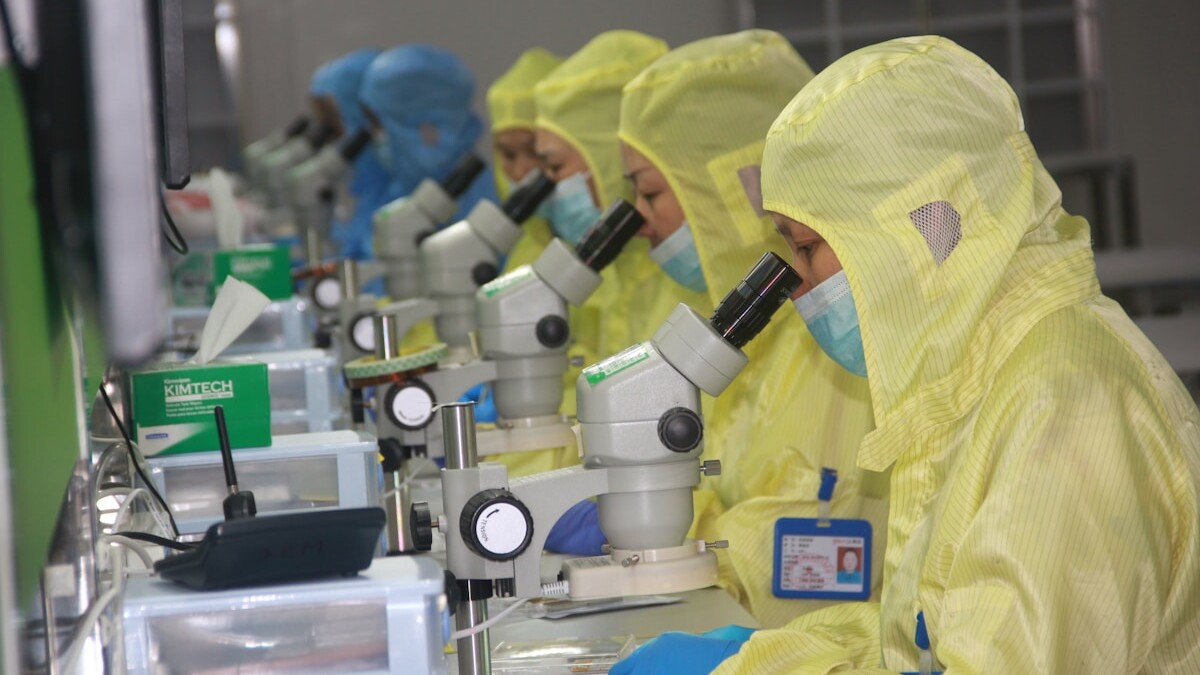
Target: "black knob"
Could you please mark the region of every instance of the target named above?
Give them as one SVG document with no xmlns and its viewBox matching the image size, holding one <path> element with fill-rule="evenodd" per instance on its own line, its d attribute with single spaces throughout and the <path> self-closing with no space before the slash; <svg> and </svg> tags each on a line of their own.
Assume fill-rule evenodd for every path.
<svg viewBox="0 0 1200 675">
<path fill-rule="evenodd" d="M 495 279 L 499 273 L 497 266 L 491 262 L 483 262 L 475 265 L 472 269 L 472 279 L 477 286 L 481 286 Z"/>
<path fill-rule="evenodd" d="M 415 502 L 410 509 L 409 520 L 411 529 L 410 533 L 415 546 L 418 551 L 430 551 L 432 546 L 432 517 L 427 503 L 421 502 Z"/>
<path fill-rule="evenodd" d="M 365 404 L 364 393 L 361 388 L 350 388 L 350 406 L 352 423 L 360 424 L 365 423 Z"/>
<path fill-rule="evenodd" d="M 314 334 L 314 346 L 318 349 L 328 349 L 332 348 L 333 339 L 331 329 L 326 326 L 319 326 Z"/>
<path fill-rule="evenodd" d="M 226 521 L 254 518 L 257 512 L 254 494 L 250 491 L 241 491 L 226 497 L 223 502 L 223 510 Z"/>
<path fill-rule="evenodd" d="M 468 547 L 479 555 L 491 560 L 502 561 L 514 559 L 522 553 L 528 546 L 533 534 L 533 520 L 526 506 L 506 489 L 488 489 L 475 494 L 465 505 L 460 516 L 459 528 L 460 534 Z"/>
<path fill-rule="evenodd" d="M 453 616 L 460 601 L 461 595 L 457 579 L 451 571 L 445 569 L 444 574 L 444 591 L 449 609 L 449 613 Z"/>
<path fill-rule="evenodd" d="M 378 448 L 381 459 L 381 467 L 383 471 L 389 473 L 402 470 L 403 462 L 408 458 L 404 446 L 401 445 L 399 441 L 393 438 L 383 438 L 378 441 Z"/>
<path fill-rule="evenodd" d="M 676 407 L 665 412 L 660 418 L 658 426 L 658 435 L 663 445 L 673 452 L 684 453 L 689 452 L 699 445 L 703 437 L 703 424 L 699 414 L 689 409 L 681 407 Z"/>
<path fill-rule="evenodd" d="M 556 315 L 548 315 L 540 319 L 536 325 L 535 333 L 539 343 L 548 348 L 555 348 L 563 346 L 569 338 L 570 334 L 568 323 L 563 317 Z"/>
</svg>

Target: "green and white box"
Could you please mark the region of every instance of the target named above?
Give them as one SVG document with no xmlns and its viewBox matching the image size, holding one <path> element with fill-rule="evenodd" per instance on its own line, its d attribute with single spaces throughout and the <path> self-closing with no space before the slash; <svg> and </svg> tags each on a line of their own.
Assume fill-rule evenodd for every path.
<svg viewBox="0 0 1200 675">
<path fill-rule="evenodd" d="M 247 361 L 222 361 L 204 365 L 186 364 L 163 364 L 131 375 L 133 419 L 137 443 L 145 456 L 167 455 L 218 450 L 219 444 L 213 408 L 223 406 L 231 448 L 265 447 L 271 445 L 271 417 L 267 365 L 262 363 Z"/>
<path fill-rule="evenodd" d="M 232 276 L 255 287 L 272 300 L 283 300 L 293 296 L 293 284 L 291 276 L 290 253 L 286 247 L 274 245 L 250 245 L 228 250 L 219 250 L 212 253 L 213 274 L 212 281 L 213 286 L 211 297 L 214 298 L 228 276 Z"/>
</svg>

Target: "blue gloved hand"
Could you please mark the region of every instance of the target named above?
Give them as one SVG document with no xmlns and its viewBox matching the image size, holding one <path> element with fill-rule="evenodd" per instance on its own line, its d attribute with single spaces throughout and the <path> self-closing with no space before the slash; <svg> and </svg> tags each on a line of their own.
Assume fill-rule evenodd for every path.
<svg viewBox="0 0 1200 675">
<path fill-rule="evenodd" d="M 586 499 L 573 506 L 555 523 L 547 537 L 545 548 L 553 552 L 575 555 L 593 556 L 603 554 L 602 547 L 608 542 L 599 525 L 597 503 Z"/>
<path fill-rule="evenodd" d="M 460 402 L 472 401 L 476 403 L 475 408 L 475 418 L 477 423 L 495 423 L 498 416 L 491 387 L 481 384 L 469 389 L 464 396 L 460 398 Z"/>
<path fill-rule="evenodd" d="M 690 675 L 706 675 L 714 670 L 724 661 L 738 652 L 755 630 L 731 625 L 699 635 L 675 632 L 666 633 L 641 646 L 630 656 L 616 664 L 610 671 L 610 675 L 644 675 L 654 673 L 686 673 Z"/>
</svg>

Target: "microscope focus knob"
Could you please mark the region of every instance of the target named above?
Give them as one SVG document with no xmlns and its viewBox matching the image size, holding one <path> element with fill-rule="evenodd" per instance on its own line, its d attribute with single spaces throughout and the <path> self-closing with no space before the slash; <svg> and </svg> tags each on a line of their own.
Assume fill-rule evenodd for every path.
<svg viewBox="0 0 1200 675">
<path fill-rule="evenodd" d="M 660 418 L 658 426 L 658 435 L 663 445 L 673 452 L 686 453 L 698 447 L 703 437 L 703 422 L 697 413 L 687 408 L 681 407 L 675 407 L 665 412 Z"/>
<path fill-rule="evenodd" d="M 520 555 L 528 546 L 533 534 L 533 520 L 527 507 L 506 489 L 489 489 L 479 492 L 467 501 L 460 516 L 459 528 L 461 536 L 468 547 L 481 556 L 496 561 L 510 560 Z"/>
<path fill-rule="evenodd" d="M 428 504 L 424 502 L 412 503 L 410 510 L 410 518 L 411 534 L 416 550 L 421 551 L 427 551 L 431 550 L 433 538 L 432 533 L 432 518 Z"/>
<path fill-rule="evenodd" d="M 541 318 L 536 325 L 535 334 L 540 344 L 548 348 L 557 348 L 565 345 L 570 335 L 568 323 L 563 317 L 556 315 L 549 315 Z"/>
<path fill-rule="evenodd" d="M 495 264 L 491 262 L 482 262 L 477 264 L 473 267 L 471 272 L 473 281 L 477 286 L 481 286 L 490 282 L 497 278 L 499 274 L 499 270 Z"/>
<path fill-rule="evenodd" d="M 416 377 L 403 382 L 392 385 L 386 393 L 384 401 L 384 411 L 391 422 L 402 429 L 410 431 L 418 431 L 428 426 L 434 415 L 436 397 L 432 389 L 423 381 Z"/>
<path fill-rule="evenodd" d="M 341 280 L 336 276 L 325 276 L 317 279 L 311 287 L 311 297 L 315 305 L 321 310 L 330 311 L 337 309 L 342 297 Z"/>
<path fill-rule="evenodd" d="M 345 330 L 350 342 L 355 349 L 366 354 L 373 354 L 375 350 L 374 314 L 368 312 L 358 314 L 352 318 Z"/>
</svg>

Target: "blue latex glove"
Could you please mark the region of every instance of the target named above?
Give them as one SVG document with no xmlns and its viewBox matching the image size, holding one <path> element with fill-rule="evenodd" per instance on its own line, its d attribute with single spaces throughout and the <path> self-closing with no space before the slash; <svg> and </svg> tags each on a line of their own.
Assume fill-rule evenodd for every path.
<svg viewBox="0 0 1200 675">
<path fill-rule="evenodd" d="M 706 675 L 714 670 L 724 661 L 738 652 L 755 630 L 731 625 L 699 635 L 675 632 L 666 633 L 645 644 L 628 657 L 615 665 L 610 671 L 610 675 L 642 675 L 654 673 L 686 673 L 690 675 Z"/>
<path fill-rule="evenodd" d="M 470 389 L 459 401 L 464 402 L 472 401 L 476 403 L 475 408 L 475 418 L 477 423 L 495 423 L 498 416 L 491 387 L 481 384 Z"/>
<path fill-rule="evenodd" d="M 602 547 L 607 543 L 606 538 L 599 525 L 597 504 L 588 499 L 573 506 L 555 523 L 547 537 L 545 548 L 553 552 L 575 555 L 592 556 L 603 554 Z"/>
</svg>

